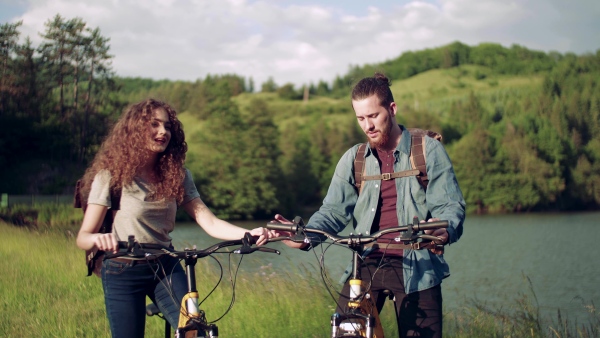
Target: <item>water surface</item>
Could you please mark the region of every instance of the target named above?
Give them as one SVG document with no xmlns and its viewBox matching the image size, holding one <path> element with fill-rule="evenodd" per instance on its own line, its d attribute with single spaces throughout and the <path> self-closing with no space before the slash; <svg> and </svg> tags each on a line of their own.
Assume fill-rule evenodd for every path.
<svg viewBox="0 0 600 338">
<path fill-rule="evenodd" d="M 442 282 L 445 310 L 458 310 L 470 300 L 476 299 L 493 307 L 509 309 L 517 304 L 515 300 L 525 294 L 532 298 L 531 291 L 535 292 L 542 316 L 555 318 L 558 308 L 572 320 L 588 321 L 585 305 L 591 303 L 600 304 L 600 258 L 596 250 L 600 236 L 600 212 L 589 213 L 524 214 L 510 215 L 470 216 L 466 218 L 464 233 L 460 240 L 446 249 L 445 257 L 450 266 L 451 276 Z M 293 269 L 297 266 L 304 266 L 318 275 L 319 255 L 315 256 L 315 252 L 304 252 L 288 248 L 280 243 L 272 243 L 268 246 L 280 249 L 281 255 L 258 253 L 244 257 L 240 273 L 264 270 Z M 197 225 L 190 223 L 179 223 L 172 235 L 175 246 L 196 245 L 202 248 L 219 241 L 207 235 Z M 327 273 L 336 283 L 351 255 L 343 248 L 331 247 L 326 252 L 324 262 Z M 266 221 L 240 222 L 232 223 L 248 228 L 266 225 Z"/>
</svg>

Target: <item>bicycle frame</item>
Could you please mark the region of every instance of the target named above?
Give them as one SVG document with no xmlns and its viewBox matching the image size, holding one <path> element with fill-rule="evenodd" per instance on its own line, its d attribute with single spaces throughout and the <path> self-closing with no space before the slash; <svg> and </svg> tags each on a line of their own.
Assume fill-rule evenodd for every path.
<svg viewBox="0 0 600 338">
<path fill-rule="evenodd" d="M 432 240 L 435 244 L 440 239 L 434 236 L 422 234 L 422 230 L 448 228 L 448 221 L 441 221 L 422 223 L 415 217 L 412 224 L 395 228 L 384 229 L 368 236 L 350 234 L 349 236 L 344 237 L 321 230 L 306 228 L 303 221 L 300 217 L 296 217 L 292 224 L 270 223 L 266 224 L 268 229 L 287 231 L 294 233 L 296 236 L 273 239 L 269 241 L 286 239 L 298 242 L 310 242 L 307 232 L 325 236 L 335 243 L 347 245 L 353 252 L 352 267 L 352 274 L 349 280 L 350 288 L 347 305 L 350 310 L 343 313 L 334 313 L 331 318 L 331 338 L 345 337 L 384 338 L 383 328 L 380 321 L 379 314 L 371 295 L 360 275 L 360 264 L 362 260 L 361 255 L 366 244 L 374 242 L 380 237 L 386 234 L 396 232 L 401 232 L 400 241 L 414 250 L 425 249 L 424 242 L 428 245 Z M 443 245 L 436 244 L 436 248 L 443 249 Z"/>
</svg>

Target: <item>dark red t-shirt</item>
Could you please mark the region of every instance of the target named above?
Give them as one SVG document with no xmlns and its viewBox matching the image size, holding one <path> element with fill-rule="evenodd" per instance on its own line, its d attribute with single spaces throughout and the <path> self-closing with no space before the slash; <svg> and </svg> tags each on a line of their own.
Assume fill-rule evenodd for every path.
<svg viewBox="0 0 600 338">
<path fill-rule="evenodd" d="M 393 227 L 398 227 L 398 221 L 396 208 L 397 200 L 397 193 L 395 179 L 389 180 L 381 180 L 381 186 L 378 207 L 375 218 L 373 222 L 372 232 Z M 374 148 L 373 153 L 378 160 L 381 168 L 381 173 L 394 173 L 395 156 L 394 155 L 395 149 L 389 152 Z M 387 256 L 402 256 L 404 250 L 400 249 L 375 249 L 368 257 L 375 257 L 383 255 Z M 400 236 L 400 233 L 393 233 L 382 236 L 378 241 L 379 244 L 399 244 L 393 238 Z"/>
</svg>

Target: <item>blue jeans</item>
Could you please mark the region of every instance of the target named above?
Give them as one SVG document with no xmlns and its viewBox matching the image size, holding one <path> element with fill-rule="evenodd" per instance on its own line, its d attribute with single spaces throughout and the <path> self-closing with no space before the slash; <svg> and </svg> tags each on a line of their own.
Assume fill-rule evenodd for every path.
<svg viewBox="0 0 600 338">
<path fill-rule="evenodd" d="M 119 262 L 112 260 L 104 260 L 102 268 L 102 278 L 106 310 L 113 338 L 143 338 L 145 329 L 145 319 L 146 295 L 150 298 L 158 307 L 168 320 L 172 327 L 177 327 L 179 318 L 181 300 L 187 291 L 187 281 L 185 273 L 178 259 L 166 255 L 150 263 L 144 262 L 135 264 Z"/>
</svg>

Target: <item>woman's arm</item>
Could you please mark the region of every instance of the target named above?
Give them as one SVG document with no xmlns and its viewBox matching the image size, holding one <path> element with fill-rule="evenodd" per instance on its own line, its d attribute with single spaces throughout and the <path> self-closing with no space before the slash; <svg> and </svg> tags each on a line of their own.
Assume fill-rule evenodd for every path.
<svg viewBox="0 0 600 338">
<path fill-rule="evenodd" d="M 217 238 L 225 240 L 234 240 L 243 238 L 245 233 L 248 232 L 254 236 L 260 236 L 256 243 L 259 245 L 265 244 L 268 237 L 268 231 L 264 228 L 257 228 L 250 230 L 239 227 L 220 219 L 215 216 L 199 197 L 193 199 L 189 202 L 183 205 L 184 210 L 211 236 Z"/>
<path fill-rule="evenodd" d="M 118 244 L 115 236 L 111 233 L 102 234 L 98 233 L 108 209 L 106 206 L 95 204 L 88 204 L 85 212 L 83 221 L 76 240 L 77 245 L 80 249 L 87 250 L 97 247 L 99 250 L 116 252 L 118 249 Z"/>
</svg>

